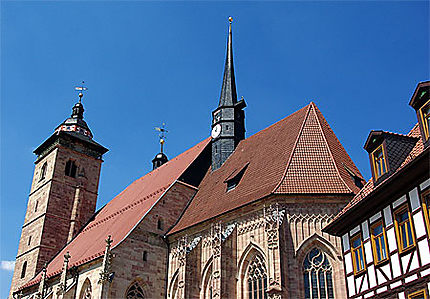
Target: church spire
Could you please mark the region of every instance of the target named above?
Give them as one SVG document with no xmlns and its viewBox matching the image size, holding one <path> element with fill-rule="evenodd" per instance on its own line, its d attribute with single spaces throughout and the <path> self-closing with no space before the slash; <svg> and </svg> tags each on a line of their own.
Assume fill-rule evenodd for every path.
<svg viewBox="0 0 430 299">
<path fill-rule="evenodd" d="M 233 58 L 232 33 L 232 24 L 233 18 L 229 16 L 229 30 L 228 37 L 226 58 L 222 86 L 219 104 L 219 107 L 224 106 L 233 106 L 237 101 L 237 96 L 235 80 Z"/>
</svg>

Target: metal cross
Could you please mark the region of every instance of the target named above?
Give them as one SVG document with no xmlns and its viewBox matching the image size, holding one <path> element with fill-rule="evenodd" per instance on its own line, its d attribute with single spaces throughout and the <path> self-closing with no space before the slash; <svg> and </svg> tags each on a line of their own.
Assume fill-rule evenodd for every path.
<svg viewBox="0 0 430 299">
<path fill-rule="evenodd" d="M 80 92 L 79 93 L 78 95 L 79 97 L 79 101 L 80 103 L 83 96 L 83 92 L 88 90 L 88 88 L 84 86 L 84 82 L 85 83 L 83 80 L 81 86 L 77 86 L 76 85 L 75 90 Z"/>
</svg>

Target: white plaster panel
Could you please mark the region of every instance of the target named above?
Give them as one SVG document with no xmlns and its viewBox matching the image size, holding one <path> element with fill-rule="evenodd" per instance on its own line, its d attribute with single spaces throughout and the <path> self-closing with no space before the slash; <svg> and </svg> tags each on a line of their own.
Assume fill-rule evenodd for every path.
<svg viewBox="0 0 430 299">
<path fill-rule="evenodd" d="M 411 253 L 409 253 L 401 257 L 401 263 L 402 265 L 403 273 L 407 273 L 406 272 L 409 261 L 411 257 Z"/>
<path fill-rule="evenodd" d="M 387 207 L 383 209 L 384 218 L 385 222 L 385 226 L 386 224 L 387 226 L 393 223 L 391 210 L 390 206 L 387 206 Z"/>
<path fill-rule="evenodd" d="M 430 274 L 430 269 L 426 269 L 426 270 L 421 271 L 421 277 L 422 277 L 426 276 Z"/>
<path fill-rule="evenodd" d="M 359 293 L 361 292 L 360 287 L 364 277 L 364 275 L 359 275 L 361 276 L 356 277 L 355 281 L 356 287 L 356 292 Z"/>
<path fill-rule="evenodd" d="M 377 288 L 377 293 L 381 293 L 386 291 L 387 290 L 387 286 L 383 286 L 385 287 L 382 287 L 378 289 Z"/>
<path fill-rule="evenodd" d="M 414 211 L 420 207 L 420 200 L 418 194 L 418 190 L 419 189 L 415 188 L 409 192 L 409 196 L 411 205 L 412 211 Z"/>
<path fill-rule="evenodd" d="M 374 294 L 374 292 L 372 291 L 364 295 L 364 298 L 369 298 L 373 296 Z"/>
<path fill-rule="evenodd" d="M 418 279 L 418 278 L 417 274 L 415 274 L 410 276 L 406 278 L 405 279 L 405 283 L 408 283 L 417 279 Z"/>
<path fill-rule="evenodd" d="M 419 266 L 418 254 L 416 250 L 412 253 L 412 259 L 409 271 L 411 271 L 418 268 Z"/>
<path fill-rule="evenodd" d="M 385 265 L 379 268 L 381 268 L 381 269 L 387 277 L 391 280 L 392 278 L 390 265 L 388 264 Z"/>
<path fill-rule="evenodd" d="M 398 299 L 405 299 L 405 295 L 404 292 L 402 292 L 398 294 Z"/>
<path fill-rule="evenodd" d="M 386 279 L 381 272 L 381 269 L 379 268 L 376 269 L 378 284 L 382 284 L 386 282 L 387 281 Z"/>
<path fill-rule="evenodd" d="M 366 221 L 361 224 L 362 230 L 362 234 L 363 240 L 365 240 L 369 238 L 369 229 L 367 221 Z"/>
<path fill-rule="evenodd" d="M 386 231 L 388 245 L 390 252 L 392 252 L 397 249 L 396 237 L 395 234 L 394 227 L 392 227 Z"/>
<path fill-rule="evenodd" d="M 417 237 L 420 237 L 425 235 L 426 233 L 425 224 L 423 216 L 422 211 L 420 211 L 413 215 L 415 230 Z"/>
<path fill-rule="evenodd" d="M 377 220 L 382 217 L 382 216 L 381 212 L 379 212 L 377 213 L 371 217 L 370 216 L 369 222 L 372 223 L 376 221 Z"/>
<path fill-rule="evenodd" d="M 352 236 L 358 232 L 360 231 L 360 227 L 358 224 L 358 226 L 354 228 L 350 231 L 350 235 Z"/>
<path fill-rule="evenodd" d="M 430 293 L 430 281 L 428 284 L 428 290 Z"/>
<path fill-rule="evenodd" d="M 391 262 L 393 270 L 393 277 L 397 277 L 401 275 L 401 271 L 399 257 L 397 253 L 391 256 Z"/>
<path fill-rule="evenodd" d="M 390 283 L 390 288 L 393 289 L 401 285 L 402 285 L 402 281 L 400 280 L 396 282 L 391 284 Z"/>
<path fill-rule="evenodd" d="M 352 275 L 348 277 L 347 276 L 348 292 L 348 293 L 350 297 L 354 295 L 355 295 L 355 289 L 354 276 Z"/>
<path fill-rule="evenodd" d="M 395 209 L 399 206 L 405 202 L 406 202 L 406 195 L 404 195 L 398 199 L 397 200 L 393 202 L 393 208 Z"/>
<path fill-rule="evenodd" d="M 370 265 L 372 266 L 369 266 L 368 270 L 369 280 L 369 284 L 370 288 L 372 288 L 376 286 L 377 284 L 376 278 L 375 269 L 374 265 Z"/>
<path fill-rule="evenodd" d="M 350 249 L 349 237 L 348 233 L 347 233 L 342 236 L 342 243 L 344 252 Z"/>
<path fill-rule="evenodd" d="M 371 244 L 370 240 L 364 243 L 365 254 L 365 257 L 366 263 L 369 263 L 373 261 L 373 255 L 372 251 Z"/>
<path fill-rule="evenodd" d="M 420 189 L 423 190 L 430 186 L 430 179 L 427 179 L 427 180 L 420 184 Z"/>
<path fill-rule="evenodd" d="M 346 253 L 344 257 L 345 261 L 345 268 L 346 274 L 348 274 L 352 272 L 353 271 L 352 258 L 351 253 Z"/>
<path fill-rule="evenodd" d="M 360 292 L 364 292 L 364 291 L 368 290 L 369 286 L 368 281 L 368 275 L 366 274 L 364 275 L 363 276 L 363 281 L 362 286 Z"/>
</svg>

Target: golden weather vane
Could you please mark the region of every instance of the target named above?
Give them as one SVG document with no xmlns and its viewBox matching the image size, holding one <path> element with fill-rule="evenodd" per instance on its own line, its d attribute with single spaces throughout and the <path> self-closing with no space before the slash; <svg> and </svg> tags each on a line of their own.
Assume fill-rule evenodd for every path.
<svg viewBox="0 0 430 299">
<path fill-rule="evenodd" d="M 84 86 L 84 82 L 85 83 L 83 80 L 81 86 L 77 86 L 76 85 L 75 90 L 80 92 L 79 93 L 78 95 L 79 97 L 79 101 L 80 103 L 83 96 L 83 92 L 88 90 L 88 88 Z"/>
<path fill-rule="evenodd" d="M 160 146 L 160 152 L 163 153 L 163 148 L 165 141 L 166 137 L 166 133 L 168 133 L 168 130 L 166 128 L 166 124 L 164 123 L 161 124 L 163 125 L 159 127 L 155 127 L 155 130 L 159 132 Z"/>
</svg>

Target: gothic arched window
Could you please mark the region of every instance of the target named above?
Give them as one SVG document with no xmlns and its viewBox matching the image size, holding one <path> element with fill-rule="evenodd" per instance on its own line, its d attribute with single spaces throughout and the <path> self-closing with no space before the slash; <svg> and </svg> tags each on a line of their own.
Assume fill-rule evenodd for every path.
<svg viewBox="0 0 430 299">
<path fill-rule="evenodd" d="M 77 167 L 74 161 L 70 160 L 66 163 L 65 172 L 65 174 L 68 176 L 75 178 L 76 177 Z"/>
<path fill-rule="evenodd" d="M 250 263 L 248 267 L 247 277 L 248 291 L 248 299 L 267 299 L 267 294 L 266 292 L 267 288 L 267 272 L 265 264 L 263 259 L 260 255 L 256 255 Z"/>
<path fill-rule="evenodd" d="M 333 299 L 334 297 L 332 275 L 332 268 L 326 256 L 323 252 L 316 248 L 313 248 L 307 255 L 304 261 L 303 268 L 304 266 L 304 277 L 305 299 Z"/>
<path fill-rule="evenodd" d="M 92 289 L 91 284 L 88 278 L 87 278 L 84 283 L 81 290 L 80 297 L 78 298 L 83 299 L 91 299 L 92 295 Z"/>
<path fill-rule="evenodd" d="M 144 299 L 144 293 L 142 287 L 136 282 L 134 282 L 128 289 L 126 295 L 126 299 Z"/>
<path fill-rule="evenodd" d="M 39 176 L 39 181 L 41 181 L 45 178 L 46 174 L 47 166 L 47 162 L 45 162 L 41 168 L 40 177 Z"/>
</svg>

